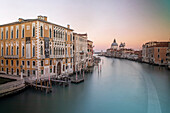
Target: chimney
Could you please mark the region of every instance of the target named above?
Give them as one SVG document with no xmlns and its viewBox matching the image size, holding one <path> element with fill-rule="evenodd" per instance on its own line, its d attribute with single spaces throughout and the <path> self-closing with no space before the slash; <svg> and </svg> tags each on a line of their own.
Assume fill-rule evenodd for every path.
<svg viewBox="0 0 170 113">
<path fill-rule="evenodd" d="M 19 18 L 18 21 L 20 22 L 24 20 L 25 19 Z"/>
<path fill-rule="evenodd" d="M 68 24 L 67 23 L 67 28 L 70 29 L 70 25 Z"/>
<path fill-rule="evenodd" d="M 47 21 L 47 16 L 44 16 L 44 21 Z"/>
<path fill-rule="evenodd" d="M 42 16 L 40 15 L 39 14 L 38 19 L 42 19 Z"/>
</svg>

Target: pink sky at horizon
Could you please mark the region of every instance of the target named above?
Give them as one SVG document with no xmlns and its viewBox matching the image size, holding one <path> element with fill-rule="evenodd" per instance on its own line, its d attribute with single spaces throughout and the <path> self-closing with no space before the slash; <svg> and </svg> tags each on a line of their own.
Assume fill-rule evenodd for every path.
<svg viewBox="0 0 170 113">
<path fill-rule="evenodd" d="M 143 44 L 149 41 L 168 41 L 170 38 L 170 1 L 164 0 L 103 0 L 52 0 L 35 0 L 37 1 L 31 0 L 28 1 L 24 0 L 6 0 L 5 2 L 1 2 L 0 13 L 0 24 L 3 24 L 11 22 L 17 21 L 18 18 L 26 18 L 24 19 L 33 18 L 37 18 L 38 15 L 43 15 L 48 17 L 48 21 L 61 25 L 65 26 L 70 23 L 71 28 L 74 29 L 74 32 L 83 33 L 87 33 L 90 40 L 94 42 L 95 47 L 95 51 L 99 51 L 108 49 L 115 38 L 118 44 L 125 42 L 127 48 L 140 49 Z M 10 8 L 6 8 L 7 5 Z"/>
</svg>

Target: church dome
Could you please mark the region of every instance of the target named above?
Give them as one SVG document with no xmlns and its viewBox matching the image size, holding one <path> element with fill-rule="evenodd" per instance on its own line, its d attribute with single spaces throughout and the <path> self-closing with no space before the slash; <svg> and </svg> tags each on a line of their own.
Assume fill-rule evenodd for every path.
<svg viewBox="0 0 170 113">
<path fill-rule="evenodd" d="M 114 46 L 118 46 L 118 43 L 117 45 L 115 38 L 113 42 L 111 45 L 113 47 Z"/>
</svg>

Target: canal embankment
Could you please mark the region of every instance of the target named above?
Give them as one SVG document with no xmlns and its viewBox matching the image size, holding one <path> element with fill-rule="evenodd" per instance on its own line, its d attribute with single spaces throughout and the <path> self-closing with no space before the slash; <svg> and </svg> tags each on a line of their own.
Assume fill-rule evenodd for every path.
<svg viewBox="0 0 170 113">
<path fill-rule="evenodd" d="M 2 97 L 12 94 L 17 93 L 17 92 L 22 90 L 26 88 L 25 87 L 24 80 L 22 80 L 18 77 L 5 75 L 6 74 L 0 74 L 0 78 L 7 79 L 5 80 L 9 82 L 5 82 L 4 84 L 0 84 L 0 97 Z"/>
</svg>

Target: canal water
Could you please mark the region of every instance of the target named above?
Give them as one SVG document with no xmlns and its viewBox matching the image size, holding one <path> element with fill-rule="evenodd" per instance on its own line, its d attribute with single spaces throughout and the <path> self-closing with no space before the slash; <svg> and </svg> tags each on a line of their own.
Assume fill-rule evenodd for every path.
<svg viewBox="0 0 170 113">
<path fill-rule="evenodd" d="M 63 113 L 170 113 L 170 71 L 163 68 L 159 68 L 158 66 L 153 66 L 149 65 L 126 60 L 122 60 L 118 59 L 101 57 L 103 62 L 101 72 L 98 72 L 98 67 L 94 68 L 93 73 L 85 75 L 85 81 L 77 85 L 72 84 L 68 87 L 65 88 L 57 86 L 53 86 L 53 92 L 49 94 L 44 93 L 33 89 L 28 89 L 16 95 L 11 96 L 7 98 L 0 99 L 0 107 L 1 113 Z"/>
</svg>

